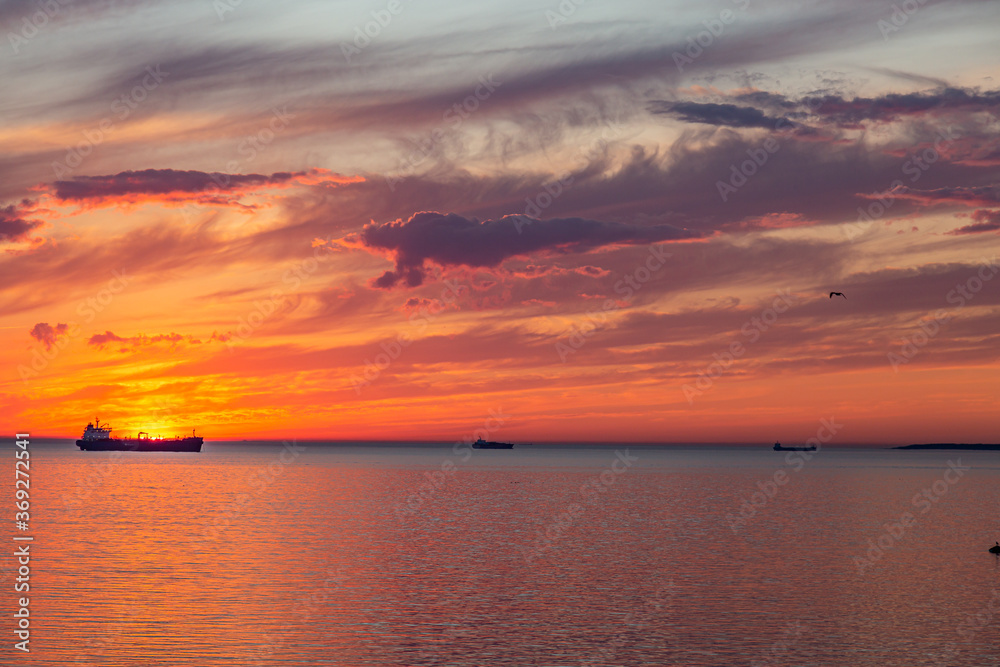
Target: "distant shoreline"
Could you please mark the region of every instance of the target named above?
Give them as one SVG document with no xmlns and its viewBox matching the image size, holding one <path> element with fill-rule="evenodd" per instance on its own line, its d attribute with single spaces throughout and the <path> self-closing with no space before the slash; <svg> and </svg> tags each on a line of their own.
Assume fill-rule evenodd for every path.
<svg viewBox="0 0 1000 667">
<path fill-rule="evenodd" d="M 1000 450 L 1000 444 L 982 444 L 984 443 L 972 444 L 944 443 L 937 443 L 933 444 L 914 444 L 896 447 L 893 449 L 922 449 L 945 450 Z"/>
</svg>

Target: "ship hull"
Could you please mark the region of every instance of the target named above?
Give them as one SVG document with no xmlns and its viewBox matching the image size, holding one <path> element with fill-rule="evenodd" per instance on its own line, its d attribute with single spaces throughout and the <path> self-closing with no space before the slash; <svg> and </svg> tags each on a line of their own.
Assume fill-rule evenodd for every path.
<svg viewBox="0 0 1000 667">
<path fill-rule="evenodd" d="M 487 442 L 485 443 L 475 443 L 472 445 L 474 449 L 511 449 L 515 446 L 510 443 Z"/>
<path fill-rule="evenodd" d="M 200 452 L 204 438 L 196 436 L 180 439 L 161 440 L 151 439 L 145 440 L 109 438 L 92 440 L 77 440 L 76 444 L 83 451 L 132 451 L 155 452 Z"/>
</svg>

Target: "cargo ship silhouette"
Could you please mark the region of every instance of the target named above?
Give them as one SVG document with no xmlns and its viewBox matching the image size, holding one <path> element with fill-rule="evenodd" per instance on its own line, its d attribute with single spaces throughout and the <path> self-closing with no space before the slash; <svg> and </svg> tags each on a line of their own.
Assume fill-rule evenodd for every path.
<svg viewBox="0 0 1000 667">
<path fill-rule="evenodd" d="M 794 446 L 790 447 L 782 446 L 780 442 L 776 442 L 773 447 L 773 451 L 817 451 L 817 447 L 813 446 L 801 447 L 796 447 Z"/>
<path fill-rule="evenodd" d="M 166 451 L 189 452 L 200 452 L 203 442 L 203 438 L 194 434 L 192 429 L 192 436 L 184 437 L 164 438 L 160 437 L 152 438 L 146 432 L 139 432 L 136 438 L 117 438 L 111 436 L 112 427 L 107 424 L 101 425 L 98 418 L 95 424 L 89 422 L 80 439 L 75 442 L 81 450 L 90 451 L 147 451 L 162 452 Z"/>
<path fill-rule="evenodd" d="M 515 446 L 511 443 L 507 443 L 487 441 L 480 437 L 472 446 L 475 449 L 511 449 Z"/>
</svg>

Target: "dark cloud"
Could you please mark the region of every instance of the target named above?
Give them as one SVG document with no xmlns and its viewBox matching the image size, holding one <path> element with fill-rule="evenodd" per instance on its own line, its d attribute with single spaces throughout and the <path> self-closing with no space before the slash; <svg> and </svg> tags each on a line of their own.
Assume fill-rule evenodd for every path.
<svg viewBox="0 0 1000 667">
<path fill-rule="evenodd" d="M 1000 108 L 1000 91 L 989 91 L 982 93 L 976 90 L 948 87 L 930 91 L 901 94 L 892 93 L 873 98 L 854 98 L 849 100 L 837 95 L 828 95 L 803 99 L 800 103 L 815 109 L 817 114 L 844 124 L 853 124 L 866 120 L 891 121 L 904 116 L 920 114 L 934 110 L 961 110 L 972 111 L 995 110 Z"/>
<path fill-rule="evenodd" d="M 45 322 L 35 324 L 30 333 L 31 337 L 43 344 L 47 350 L 50 350 L 56 343 L 59 336 L 66 335 L 68 331 L 68 325 L 64 323 L 59 323 L 54 327 Z"/>
<path fill-rule="evenodd" d="M 852 222 L 858 219 L 859 196 L 883 191 L 906 174 L 900 170 L 910 157 L 893 155 L 863 142 L 826 142 L 800 141 L 798 133 L 775 137 L 781 147 L 734 193 L 722 200 L 718 183 L 732 184 L 735 169 L 761 150 L 761 141 L 734 129 L 687 131 L 666 149 L 634 147 L 620 162 L 602 153 L 591 154 L 564 178 L 558 197 L 552 198 L 544 186 L 554 187 L 555 174 L 514 172 L 484 175 L 471 173 L 459 167 L 401 177 L 391 189 L 378 177 L 330 190 L 308 216 L 308 227 L 295 231 L 321 237 L 330 233 L 332 224 L 344 235 L 372 220 L 406 219 L 415 211 L 451 211 L 467 218 L 496 219 L 513 212 L 534 213 L 538 203 L 547 204 L 543 216 L 642 223 L 664 223 L 708 233 L 719 230 L 773 227 L 774 216 L 782 216 L 783 224 L 807 225 Z M 920 186 L 930 189 L 968 183 L 982 178 L 982 169 L 941 159 L 920 177 Z M 921 203 L 898 197 L 885 220 L 919 211 Z"/>
<path fill-rule="evenodd" d="M 651 111 L 656 114 L 670 115 L 686 122 L 732 127 L 777 129 L 781 126 L 788 126 L 792 124 L 789 119 L 782 117 L 771 117 L 766 115 L 758 108 L 728 104 L 687 102 L 672 102 L 657 100 L 651 104 Z"/>
<path fill-rule="evenodd" d="M 25 240 L 30 232 L 42 225 L 42 221 L 25 219 L 19 208 L 13 205 L 4 207 L 0 207 L 0 241 L 14 242 Z"/>
<path fill-rule="evenodd" d="M 984 210 L 976 210 L 971 217 L 977 222 L 972 224 L 958 228 L 950 232 L 950 234 L 957 235 L 972 234 L 996 231 L 1000 231 L 1000 210 Z"/>
<path fill-rule="evenodd" d="M 481 222 L 458 215 L 433 212 L 422 212 L 413 215 L 408 221 L 367 224 L 360 235 L 361 242 L 369 248 L 390 251 L 394 256 L 396 268 L 383 274 L 372 283 L 377 287 L 388 288 L 403 280 L 411 287 L 420 285 L 425 277 L 424 262 L 429 260 L 442 266 L 494 267 L 510 257 L 541 251 L 579 252 L 614 244 L 645 244 L 696 237 L 698 234 L 667 225 L 642 226 L 577 218 L 539 220 L 522 216 L 510 216 Z"/>
<path fill-rule="evenodd" d="M 139 171 L 127 171 L 112 175 L 90 176 L 79 176 L 67 181 L 56 181 L 53 185 L 55 198 L 65 201 L 102 200 L 142 195 L 187 195 L 203 193 L 221 193 L 238 192 L 253 188 L 285 184 L 310 176 L 314 177 L 323 173 L 318 170 L 294 172 L 279 172 L 268 175 L 256 174 L 231 174 L 215 172 L 183 171 L 168 169 L 148 169 Z"/>
<path fill-rule="evenodd" d="M 902 198 L 913 200 L 929 204 L 941 203 L 962 204 L 973 206 L 994 206 L 1000 203 L 1000 184 L 982 186 L 955 186 L 921 190 L 915 189 L 908 189 L 902 191 L 895 196 Z"/>
<path fill-rule="evenodd" d="M 942 86 L 929 90 L 910 93 L 889 93 L 876 97 L 859 97 L 849 98 L 836 93 L 806 96 L 798 99 L 768 91 L 755 91 L 734 95 L 733 99 L 749 106 L 739 107 L 737 119 L 742 118 L 753 121 L 755 111 L 763 116 L 765 111 L 780 111 L 792 118 L 810 118 L 843 127 L 856 127 L 863 121 L 888 122 L 934 112 L 957 112 L 973 113 L 1000 109 L 1000 92 Z M 710 122 L 710 120 L 698 120 L 697 107 L 736 107 L 728 104 L 703 104 L 685 102 L 697 108 L 690 118 L 681 118 L 690 122 Z M 729 125 L 737 127 L 742 126 L 735 123 L 713 123 Z"/>
<path fill-rule="evenodd" d="M 86 342 L 90 345 L 102 349 L 112 343 L 118 343 L 122 344 L 121 351 L 162 343 L 168 343 L 173 346 L 183 342 L 191 344 L 198 344 L 202 342 L 192 336 L 185 336 L 177 333 L 161 334 L 150 336 L 143 334 L 132 337 L 120 337 L 109 330 L 104 333 L 93 336 Z M 223 338 L 213 334 L 212 340 L 223 340 Z"/>
<path fill-rule="evenodd" d="M 107 331 L 103 334 L 97 334 L 91 337 L 88 341 L 88 345 L 90 345 L 102 348 L 106 345 L 113 342 L 125 342 L 125 339 L 117 335 L 110 331 Z"/>
</svg>

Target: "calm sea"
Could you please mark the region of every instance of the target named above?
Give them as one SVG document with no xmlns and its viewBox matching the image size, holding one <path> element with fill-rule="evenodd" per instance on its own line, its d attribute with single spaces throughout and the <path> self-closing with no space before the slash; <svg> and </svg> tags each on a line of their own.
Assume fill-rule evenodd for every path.
<svg viewBox="0 0 1000 667">
<path fill-rule="evenodd" d="M 449 446 L 389 447 L 207 443 L 202 454 L 82 453 L 69 443 L 32 443 L 30 530 L 14 531 L 14 454 L 8 439 L 1 453 L 7 515 L 0 587 L 0 664 L 125 666 L 356 665 L 728 665 L 977 666 L 1000 664 L 1000 560 L 986 551 L 1000 536 L 1000 453 L 825 448 L 808 459 L 758 448 L 714 447 L 521 448 L 510 451 L 454 450 Z M 14 535 L 31 535 L 30 594 L 15 591 Z M 30 654 L 13 649 L 16 600 L 30 595 Z"/>
</svg>

